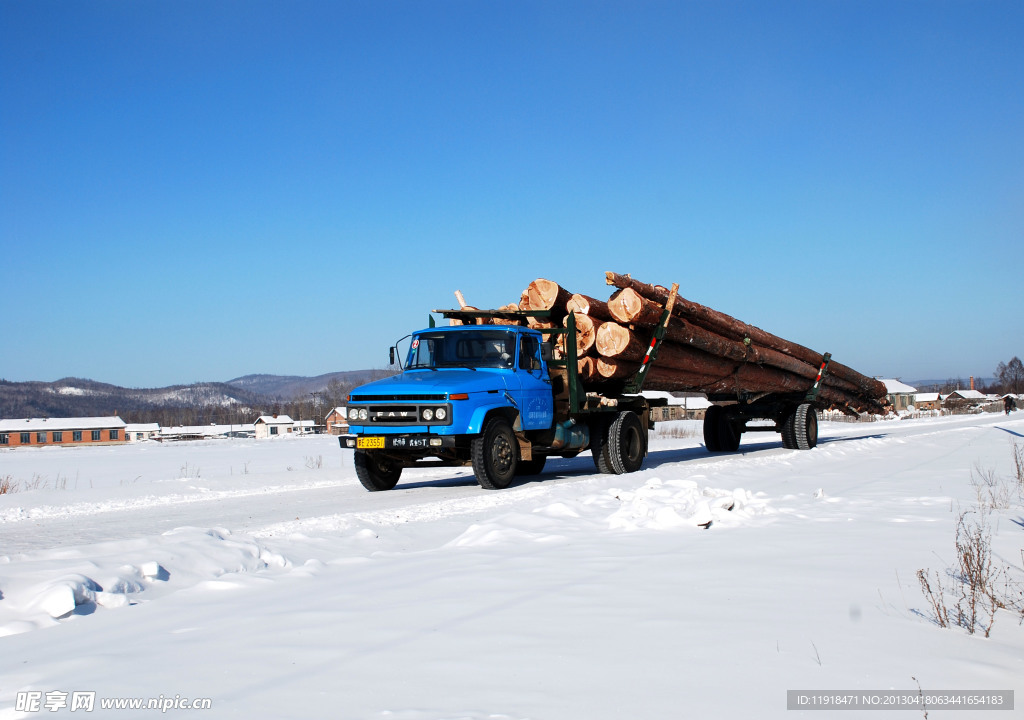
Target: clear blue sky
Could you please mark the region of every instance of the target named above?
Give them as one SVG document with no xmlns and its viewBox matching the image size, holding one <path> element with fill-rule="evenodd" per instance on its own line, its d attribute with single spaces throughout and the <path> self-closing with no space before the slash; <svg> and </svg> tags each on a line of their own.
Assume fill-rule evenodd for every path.
<svg viewBox="0 0 1024 720">
<path fill-rule="evenodd" d="M 867 374 L 919 378 L 984 375 L 1024 349 L 1024 2 L 1008 2 L 461 2 L 96 1 L 2 0 L 0 6 L 0 287 L 5 305 L 0 333 L 0 378 L 45 381 L 73 375 L 140 388 L 261 373 L 308 375 L 383 366 L 390 341 L 426 324 L 428 309 L 454 306 L 457 288 L 477 307 L 513 303 L 532 278 L 548 276 L 575 292 L 607 297 L 606 269 L 665 285 L 679 281 L 682 295 L 834 356 Z"/>
</svg>

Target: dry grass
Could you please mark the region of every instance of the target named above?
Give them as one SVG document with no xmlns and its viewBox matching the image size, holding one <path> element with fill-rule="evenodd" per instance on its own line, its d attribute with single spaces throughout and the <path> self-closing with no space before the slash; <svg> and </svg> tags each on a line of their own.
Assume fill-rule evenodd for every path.
<svg viewBox="0 0 1024 720">
<path fill-rule="evenodd" d="M 697 428 L 696 424 L 692 423 L 679 424 L 675 422 L 663 423 L 655 427 L 654 436 L 658 438 L 686 439 L 690 438 L 694 438 L 698 436 Z"/>
<path fill-rule="evenodd" d="M 1010 566 L 997 566 L 994 559 L 988 517 L 995 510 L 1008 510 L 1024 500 L 1024 448 L 1014 442 L 1012 448 L 1015 471 L 1014 478 L 999 477 L 993 469 L 983 469 L 976 465 L 971 475 L 971 483 L 976 493 L 979 508 L 959 514 L 955 536 L 956 564 L 944 572 L 920 569 L 917 575 L 922 592 L 929 604 L 932 618 L 940 627 L 961 627 L 971 634 L 978 632 L 989 638 L 998 610 L 1006 610 L 1018 615 L 1024 622 L 1024 582 L 1014 575 Z M 1020 557 L 1024 568 L 1024 549 Z"/>
</svg>

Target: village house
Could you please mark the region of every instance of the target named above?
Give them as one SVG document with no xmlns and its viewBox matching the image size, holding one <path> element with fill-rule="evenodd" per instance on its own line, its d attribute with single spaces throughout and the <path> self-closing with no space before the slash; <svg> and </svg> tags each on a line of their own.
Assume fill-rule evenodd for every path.
<svg viewBox="0 0 1024 720">
<path fill-rule="evenodd" d="M 287 415 L 263 415 L 258 418 L 254 424 L 255 439 L 262 439 L 287 435 L 293 433 L 295 422 Z"/>
<path fill-rule="evenodd" d="M 336 407 L 325 417 L 325 424 L 327 433 L 333 435 L 342 435 L 348 432 L 349 425 L 347 420 L 345 407 Z"/>
<path fill-rule="evenodd" d="M 916 388 L 905 384 L 896 379 L 881 379 L 881 382 L 885 385 L 888 403 L 891 405 L 894 412 L 900 412 L 905 411 L 914 406 L 917 393 Z"/>
<path fill-rule="evenodd" d="M 103 417 L 55 418 L 37 418 L 0 420 L 0 448 L 19 447 L 66 446 L 108 444 L 122 444 L 126 442 L 126 423 L 117 416 Z"/>
<path fill-rule="evenodd" d="M 914 403 L 918 410 L 941 410 L 942 400 L 939 393 L 934 392 L 928 393 L 916 393 Z"/>
<path fill-rule="evenodd" d="M 943 407 L 954 412 L 979 412 L 974 408 L 978 408 L 988 400 L 987 396 L 980 392 L 972 389 L 966 390 L 958 389 L 943 397 Z"/>
</svg>

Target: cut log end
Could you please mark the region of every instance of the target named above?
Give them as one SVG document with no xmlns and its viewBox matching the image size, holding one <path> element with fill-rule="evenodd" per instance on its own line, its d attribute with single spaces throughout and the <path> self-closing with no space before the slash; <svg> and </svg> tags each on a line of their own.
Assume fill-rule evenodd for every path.
<svg viewBox="0 0 1024 720">
<path fill-rule="evenodd" d="M 564 312 L 571 296 L 569 292 L 554 282 L 540 277 L 532 282 L 527 289 L 528 302 L 530 310 L 548 310 Z"/>
</svg>

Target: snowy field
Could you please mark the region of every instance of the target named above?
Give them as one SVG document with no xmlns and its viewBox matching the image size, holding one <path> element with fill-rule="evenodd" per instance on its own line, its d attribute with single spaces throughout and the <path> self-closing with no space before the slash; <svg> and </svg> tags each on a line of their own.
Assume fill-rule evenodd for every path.
<svg viewBox="0 0 1024 720">
<path fill-rule="evenodd" d="M 809 452 L 784 450 L 777 434 L 746 434 L 739 453 L 710 456 L 701 447 L 699 423 L 677 423 L 678 437 L 656 438 L 643 471 L 627 476 L 597 475 L 589 454 L 549 462 L 546 474 L 505 491 L 483 491 L 467 469 L 406 471 L 396 490 L 367 494 L 355 478 L 351 454 L 326 437 L 0 451 L 0 475 L 18 490 L 0 497 L 0 718 L 86 715 L 89 696 L 97 717 L 330 718 L 381 720 L 864 717 L 922 717 L 921 711 L 788 711 L 786 690 L 1015 690 L 1017 709 L 985 713 L 982 718 L 1024 717 L 1024 632 L 1019 615 L 999 610 L 990 636 L 937 626 L 916 578 L 917 570 L 952 567 L 957 517 L 977 505 L 977 480 L 1014 477 L 1013 444 L 1024 447 L 1024 413 L 860 424 L 822 423 L 820 446 Z M 996 561 L 1021 579 L 1024 511 L 1017 496 L 988 515 Z M 101 710 L 100 701 L 132 698 L 180 706 L 202 698 L 210 709 Z M 931 717 L 972 718 L 977 713 L 932 711 Z"/>
</svg>

